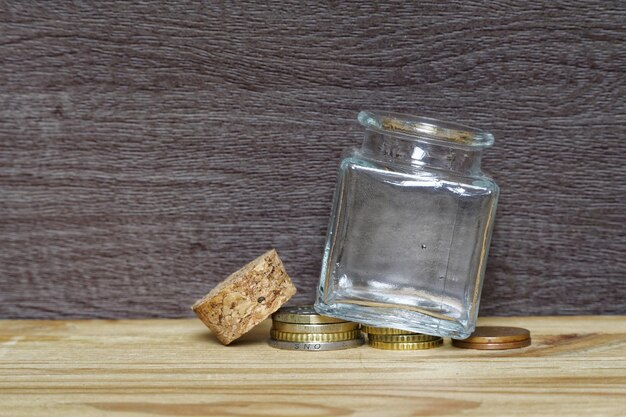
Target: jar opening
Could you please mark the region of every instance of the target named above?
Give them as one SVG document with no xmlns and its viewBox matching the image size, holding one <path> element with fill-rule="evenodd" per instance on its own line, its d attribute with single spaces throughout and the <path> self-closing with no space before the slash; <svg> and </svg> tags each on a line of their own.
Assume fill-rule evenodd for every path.
<svg viewBox="0 0 626 417">
<path fill-rule="evenodd" d="M 403 139 L 438 143 L 453 147 L 470 148 L 485 148 L 491 146 L 494 142 L 494 136 L 489 132 L 455 123 L 429 118 L 405 114 L 381 111 L 361 111 L 358 115 L 358 121 L 366 128 L 384 134 L 399 137 Z"/>
</svg>

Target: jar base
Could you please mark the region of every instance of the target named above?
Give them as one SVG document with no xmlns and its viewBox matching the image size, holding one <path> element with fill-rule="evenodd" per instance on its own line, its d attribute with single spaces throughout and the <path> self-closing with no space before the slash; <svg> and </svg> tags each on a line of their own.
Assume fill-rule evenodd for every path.
<svg viewBox="0 0 626 417">
<path fill-rule="evenodd" d="M 357 302 L 336 302 L 332 304 L 327 304 L 318 299 L 314 305 L 315 309 L 319 314 L 377 327 L 389 327 L 419 333 L 443 337 L 449 337 L 457 339 L 464 339 L 470 336 L 475 328 L 475 324 L 464 323 L 453 319 L 436 317 L 401 307 L 380 307 L 361 305 Z"/>
</svg>

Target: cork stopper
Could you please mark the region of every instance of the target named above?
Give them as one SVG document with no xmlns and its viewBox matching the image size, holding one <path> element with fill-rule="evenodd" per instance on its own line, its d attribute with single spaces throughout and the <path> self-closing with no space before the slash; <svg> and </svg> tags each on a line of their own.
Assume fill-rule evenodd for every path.
<svg viewBox="0 0 626 417">
<path fill-rule="evenodd" d="M 247 332 L 264 320 L 277 310 L 296 293 L 296 289 L 286 271 L 283 264 L 276 251 L 272 249 L 241 268 L 216 286 L 206 296 L 194 303 L 192 309 L 196 314 L 218 339 L 222 344 L 227 345 Z"/>
</svg>

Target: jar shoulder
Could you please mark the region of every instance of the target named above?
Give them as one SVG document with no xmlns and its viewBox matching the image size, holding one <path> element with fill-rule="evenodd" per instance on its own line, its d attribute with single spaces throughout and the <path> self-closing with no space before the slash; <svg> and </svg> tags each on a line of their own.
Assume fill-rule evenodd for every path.
<svg viewBox="0 0 626 417">
<path fill-rule="evenodd" d="M 343 152 L 340 164 L 340 175 L 349 171 L 356 172 L 361 172 L 366 175 L 377 176 L 384 180 L 388 180 L 393 177 L 399 180 L 412 178 L 420 180 L 427 178 L 433 180 L 470 186 L 484 191 L 497 197 L 499 194 L 499 187 L 493 178 L 487 174 L 481 171 L 472 173 L 461 173 L 432 167 L 425 165 L 416 165 L 394 164 L 390 162 L 370 157 L 363 154 L 358 148 L 354 148 Z"/>
</svg>

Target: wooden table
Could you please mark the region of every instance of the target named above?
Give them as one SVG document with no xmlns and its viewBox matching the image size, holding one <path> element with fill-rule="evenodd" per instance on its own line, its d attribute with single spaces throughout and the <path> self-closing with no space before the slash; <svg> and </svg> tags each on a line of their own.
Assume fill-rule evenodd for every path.
<svg viewBox="0 0 626 417">
<path fill-rule="evenodd" d="M 481 319 L 482 324 L 513 325 L 529 328 L 533 336 L 532 347 L 508 351 L 478 351 L 453 348 L 447 339 L 445 347 L 424 351 L 394 352 L 363 347 L 344 351 L 324 352 L 297 352 L 272 349 L 265 342 L 270 324 L 266 322 L 234 345 L 226 347 L 219 345 L 202 323 L 194 319 L 166 320 L 0 321 L 0 416 L 287 416 L 421 416 L 474 415 L 483 417 L 512 415 L 623 416 L 626 412 L 626 317 L 617 317 L 561 317 L 493 318 Z"/>
</svg>

